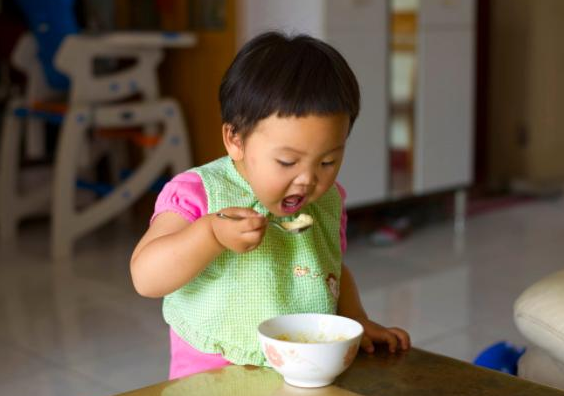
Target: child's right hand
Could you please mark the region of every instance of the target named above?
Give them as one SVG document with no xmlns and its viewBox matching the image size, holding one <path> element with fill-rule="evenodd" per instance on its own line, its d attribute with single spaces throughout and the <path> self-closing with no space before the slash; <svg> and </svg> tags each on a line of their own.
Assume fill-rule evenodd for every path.
<svg viewBox="0 0 564 396">
<path fill-rule="evenodd" d="M 229 217 L 242 218 L 239 220 L 233 220 L 221 218 L 214 216 L 211 223 L 213 232 L 218 242 L 226 248 L 239 253 L 244 253 L 252 250 L 259 246 L 264 236 L 268 222 L 267 218 L 253 210 L 249 208 L 232 207 L 223 209 L 220 211 Z"/>
</svg>

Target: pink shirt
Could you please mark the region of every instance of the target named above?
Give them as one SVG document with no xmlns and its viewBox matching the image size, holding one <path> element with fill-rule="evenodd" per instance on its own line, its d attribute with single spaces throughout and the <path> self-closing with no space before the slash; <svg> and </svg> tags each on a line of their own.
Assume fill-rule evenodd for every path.
<svg viewBox="0 0 564 396">
<path fill-rule="evenodd" d="M 173 212 L 180 215 L 190 222 L 194 221 L 208 213 L 207 195 L 202 181 L 199 175 L 193 172 L 185 172 L 176 176 L 164 186 L 155 203 L 155 209 L 151 221 L 159 214 L 165 212 Z M 191 346 L 174 333 L 171 328 L 170 332 L 171 348 L 171 357 L 169 378 L 173 379 L 201 372 L 223 367 L 232 363 L 223 358 L 220 354 L 209 354 L 200 352 Z M 340 184 L 335 183 L 342 198 L 343 205 L 341 219 L 340 238 L 341 250 L 344 254 L 347 245 L 346 234 L 347 217 L 344 202 L 347 193 Z"/>
</svg>

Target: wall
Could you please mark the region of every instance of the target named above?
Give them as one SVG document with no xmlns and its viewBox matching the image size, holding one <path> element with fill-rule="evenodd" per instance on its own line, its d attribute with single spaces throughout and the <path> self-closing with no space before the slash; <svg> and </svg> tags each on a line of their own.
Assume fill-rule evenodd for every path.
<svg viewBox="0 0 564 396">
<path fill-rule="evenodd" d="M 538 184 L 564 181 L 564 102 L 564 46 L 560 43 L 564 33 L 564 2 L 560 0 L 494 0 L 490 3 L 490 33 L 489 70 L 487 93 L 488 109 L 488 184 L 494 188 L 503 188 L 518 179 Z"/>
<path fill-rule="evenodd" d="M 531 31 L 531 57 L 529 74 L 530 88 L 529 114 L 531 122 L 530 126 L 531 144 L 528 155 L 529 167 L 526 174 L 531 180 L 548 181 L 564 181 L 564 46 L 562 42 L 564 35 L 564 0 L 548 0 L 536 1 L 530 0 L 533 4 L 532 13 L 534 22 Z"/>
</svg>

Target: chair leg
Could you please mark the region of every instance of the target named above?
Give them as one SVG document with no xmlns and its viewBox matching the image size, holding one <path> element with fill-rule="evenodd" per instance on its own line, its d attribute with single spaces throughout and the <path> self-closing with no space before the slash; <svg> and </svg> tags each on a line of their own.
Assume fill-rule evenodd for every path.
<svg viewBox="0 0 564 396">
<path fill-rule="evenodd" d="M 194 164 L 191 155 L 191 149 L 188 138 L 188 130 L 179 105 L 174 99 L 166 99 L 162 100 L 162 107 L 165 114 L 165 123 L 166 127 L 171 133 L 168 144 L 174 147 L 170 151 L 172 155 L 170 156 L 171 166 L 173 174 L 177 174 L 185 171 Z"/>
<path fill-rule="evenodd" d="M 53 257 L 57 259 L 69 257 L 72 252 L 72 246 L 75 238 L 74 227 L 76 194 L 76 182 L 81 154 L 80 150 L 88 127 L 91 123 L 89 109 L 85 107 L 76 107 L 69 109 L 61 128 L 55 159 L 53 189 L 51 233 L 51 252 Z"/>
<path fill-rule="evenodd" d="M 22 101 L 14 100 L 9 103 L 6 109 L 2 129 L 2 140 L 0 150 L 0 239 L 4 242 L 13 240 L 16 236 L 19 219 L 17 200 L 17 193 L 18 189 L 17 182 L 20 158 L 20 147 L 21 125 L 20 121 L 14 114 L 14 110 Z"/>
<path fill-rule="evenodd" d="M 14 109 L 23 106 L 23 100 L 15 99 L 8 104 L 4 119 L 2 129 L 2 138 L 0 152 L 0 241 L 6 242 L 14 240 L 17 235 L 17 229 L 21 219 L 46 207 L 50 200 L 51 192 L 51 186 L 48 179 L 43 185 L 35 185 L 28 191 L 22 191 L 18 183 L 23 177 L 24 170 L 20 166 L 22 136 L 27 144 L 29 120 L 22 120 L 14 115 Z M 35 129 L 34 133 L 43 134 L 43 130 Z M 36 127 L 40 125 L 36 123 Z"/>
</svg>

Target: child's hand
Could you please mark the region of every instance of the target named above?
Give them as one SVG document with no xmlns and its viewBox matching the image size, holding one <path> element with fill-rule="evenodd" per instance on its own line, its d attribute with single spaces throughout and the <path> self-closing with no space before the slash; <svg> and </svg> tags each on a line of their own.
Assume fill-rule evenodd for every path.
<svg viewBox="0 0 564 396">
<path fill-rule="evenodd" d="M 226 248 L 239 253 L 249 252 L 259 246 L 264 236 L 268 221 L 266 218 L 250 208 L 244 208 L 232 207 L 223 209 L 220 212 L 232 217 L 242 219 L 236 220 L 225 219 L 214 216 L 212 223 L 212 228 L 217 241 Z"/>
<path fill-rule="evenodd" d="M 403 329 L 395 327 L 391 327 L 387 328 L 376 323 L 366 318 L 352 318 L 361 323 L 364 328 L 364 334 L 361 343 L 362 349 L 369 353 L 373 353 L 375 350 L 374 343 L 388 343 L 388 348 L 391 353 L 395 353 L 398 348 L 401 350 L 407 350 L 411 346 L 409 334 Z"/>
</svg>

